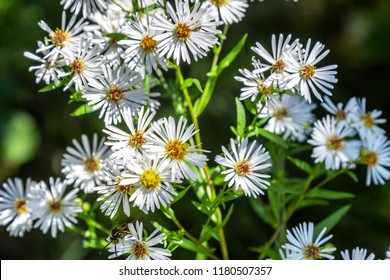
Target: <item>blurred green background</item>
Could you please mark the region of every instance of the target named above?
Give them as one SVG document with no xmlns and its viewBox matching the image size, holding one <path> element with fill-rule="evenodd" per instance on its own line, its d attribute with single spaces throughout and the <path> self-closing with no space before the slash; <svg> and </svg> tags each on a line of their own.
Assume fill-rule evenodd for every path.
<svg viewBox="0 0 390 280">
<path fill-rule="evenodd" d="M 245 48 L 231 67 L 225 71 L 207 111 L 201 118 L 200 123 L 205 150 L 211 150 L 210 161 L 220 152 L 220 145 L 227 145 L 232 134 L 229 127 L 235 123 L 235 112 L 234 97 L 238 96 L 241 84 L 233 79 L 239 68 L 251 68 L 252 46 L 257 41 L 269 47 L 271 35 L 281 33 L 290 34 L 304 42 L 309 38 L 323 42 L 331 51 L 324 63 L 339 65 L 338 74 L 339 81 L 335 87 L 333 101 L 345 101 L 354 96 L 367 97 L 367 108 L 383 110 L 383 117 L 389 119 L 390 87 L 388 83 L 390 59 L 390 2 L 386 0 L 301 0 L 297 3 L 280 0 L 266 0 L 262 3 L 252 3 L 243 22 L 230 26 L 225 50 L 230 49 L 246 31 L 249 36 Z M 95 113 L 77 118 L 68 115 L 76 108 L 75 104 L 67 105 L 68 95 L 60 90 L 47 93 L 37 93 L 44 84 L 36 85 L 34 74 L 27 71 L 28 67 L 36 64 L 23 56 L 24 51 L 35 52 L 37 40 L 42 40 L 46 34 L 38 26 L 38 21 L 43 20 L 53 27 L 60 26 L 61 8 L 59 1 L 45 0 L 0 0 L 0 181 L 1 185 L 8 177 L 32 178 L 36 180 L 47 180 L 49 176 L 61 176 L 60 161 L 63 153 L 73 138 L 79 139 L 82 132 L 90 136 L 97 131 L 101 136 L 102 122 Z M 337 202 L 325 207 L 318 207 L 299 211 L 290 222 L 290 228 L 303 221 L 318 222 L 340 206 L 351 203 L 353 208 L 332 231 L 334 235 L 332 241 L 338 249 L 351 249 L 357 246 L 363 247 L 376 254 L 376 258 L 384 258 L 384 254 L 390 244 L 390 186 L 364 186 L 365 170 L 358 169 L 361 183 L 357 184 L 345 178 L 334 181 L 331 188 L 356 193 L 354 199 Z M 62 234 L 55 240 L 37 230 L 27 233 L 23 239 L 9 237 L 4 227 L 0 227 L 0 259 L 79 259 L 86 258 L 97 259 L 106 258 L 106 254 L 100 254 L 95 250 L 82 249 L 80 238 L 70 233 Z M 250 259 L 258 257 L 256 253 L 248 251 L 248 247 L 257 246 L 266 240 L 272 232 L 253 212 L 247 200 L 243 197 L 235 203 L 235 211 L 226 230 L 231 259 Z M 202 221 L 192 217 L 193 207 L 181 207 L 181 219 L 186 227 L 198 233 Z M 209 60 L 204 59 L 191 65 L 189 75 L 201 79 L 208 70 Z M 192 258 L 193 255 L 179 249 L 175 253 L 174 258 Z M 165 108 L 170 108 L 170 99 L 165 97 L 160 100 Z M 157 113 L 161 116 L 171 113 L 169 109 L 163 109 Z M 383 127 L 390 133 L 389 122 Z M 322 109 L 317 109 L 316 113 L 323 113 Z"/>
</svg>

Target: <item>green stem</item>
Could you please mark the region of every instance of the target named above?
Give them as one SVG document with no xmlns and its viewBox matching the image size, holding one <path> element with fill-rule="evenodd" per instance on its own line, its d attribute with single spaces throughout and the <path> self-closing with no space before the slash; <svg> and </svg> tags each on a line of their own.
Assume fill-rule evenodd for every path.
<svg viewBox="0 0 390 280">
<path fill-rule="evenodd" d="M 209 257 L 214 260 L 219 260 L 219 258 L 212 253 L 209 248 L 205 247 L 201 242 L 186 230 L 181 224 L 176 217 L 173 210 L 171 208 L 170 214 L 169 212 L 170 216 L 171 219 L 179 229 L 183 231 L 185 236 L 195 244 L 197 245 L 201 252 Z"/>
<path fill-rule="evenodd" d="M 211 98 L 206 93 L 214 90 L 218 77 L 219 76 L 212 74 L 214 75 L 210 75 L 203 90 L 203 93 L 200 98 L 197 108 L 196 114 L 198 117 L 201 113 L 201 107 L 202 109 L 204 103 L 208 102 L 208 98 Z M 223 33 L 222 33 L 219 46 L 215 49 L 214 54 L 213 60 L 211 65 L 209 73 L 215 73 L 218 67 L 219 58 L 223 47 L 224 42 L 226 39 L 226 35 L 228 31 L 228 25 L 225 25 L 224 28 Z"/>
</svg>

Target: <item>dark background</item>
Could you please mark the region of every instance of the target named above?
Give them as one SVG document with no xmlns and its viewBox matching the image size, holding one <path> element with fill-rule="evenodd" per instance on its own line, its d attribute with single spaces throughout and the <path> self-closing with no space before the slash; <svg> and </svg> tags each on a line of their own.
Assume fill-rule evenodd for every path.
<svg viewBox="0 0 390 280">
<path fill-rule="evenodd" d="M 227 145 L 232 134 L 229 127 L 235 123 L 235 112 L 234 97 L 238 96 L 241 84 L 233 79 L 239 68 L 251 68 L 251 57 L 254 53 L 249 49 L 257 40 L 269 49 L 271 34 L 289 34 L 305 43 L 308 38 L 324 43 L 331 51 L 323 64 L 338 64 L 338 82 L 335 87 L 333 100 L 346 102 L 352 96 L 367 97 L 367 108 L 383 110 L 383 118 L 390 118 L 389 104 L 390 26 L 390 2 L 386 0 L 301 0 L 297 3 L 280 0 L 266 0 L 262 3 L 252 3 L 243 22 L 230 26 L 225 50 L 230 49 L 246 31 L 249 36 L 244 49 L 232 66 L 225 71 L 207 110 L 199 120 L 205 149 L 211 150 L 210 161 L 220 151 L 220 145 Z M 61 24 L 61 7 L 57 1 L 47 0 L 0 0 L 0 184 L 10 177 L 32 178 L 36 180 L 47 180 L 51 176 L 61 176 L 60 161 L 63 153 L 73 138 L 79 139 L 82 132 L 90 136 L 97 131 L 101 136 L 102 122 L 95 113 L 76 118 L 68 115 L 76 108 L 75 104 L 67 105 L 68 93 L 61 90 L 45 93 L 37 93 L 44 84 L 36 85 L 34 74 L 27 71 L 28 67 L 37 64 L 23 56 L 24 51 L 35 52 L 37 40 L 42 40 L 46 33 L 36 24 L 42 19 L 53 28 Z M 329 188 L 355 193 L 356 198 L 337 202 L 325 207 L 317 207 L 299 211 L 290 222 L 289 228 L 303 221 L 318 222 L 340 206 L 350 203 L 353 207 L 344 219 L 332 230 L 334 245 L 341 250 L 359 246 L 375 253 L 377 258 L 384 258 L 384 254 L 390 244 L 390 192 L 389 185 L 365 187 L 365 170 L 358 168 L 360 183 L 356 184 L 347 178 L 336 179 Z M 82 249 L 80 238 L 70 233 L 62 234 L 55 240 L 37 230 L 27 233 L 23 239 L 10 237 L 4 227 L 0 227 L 0 255 L 2 259 L 60 259 L 105 258 L 106 254 L 100 254 L 95 250 Z M 257 254 L 246 250 L 250 247 L 260 245 L 272 232 L 253 212 L 247 200 L 243 198 L 236 201 L 235 210 L 226 230 L 231 259 L 256 259 Z M 191 215 L 195 212 L 192 207 L 181 207 L 183 224 L 196 233 L 201 222 Z M 202 80 L 210 65 L 207 58 L 191 65 L 189 76 Z M 174 258 L 193 258 L 192 254 L 179 249 L 174 254 Z M 170 108 L 170 99 L 165 97 L 160 100 L 165 108 Z M 158 116 L 167 116 L 169 109 L 158 111 Z M 388 123 L 383 127 L 390 132 Z M 322 114 L 320 107 L 316 112 Z"/>
</svg>

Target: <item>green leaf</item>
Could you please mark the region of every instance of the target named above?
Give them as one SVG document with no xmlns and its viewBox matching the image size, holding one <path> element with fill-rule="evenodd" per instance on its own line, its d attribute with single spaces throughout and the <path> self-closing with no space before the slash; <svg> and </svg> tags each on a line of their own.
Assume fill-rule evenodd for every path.
<svg viewBox="0 0 390 280">
<path fill-rule="evenodd" d="M 236 110 L 237 128 L 237 136 L 241 137 L 242 138 L 244 137 L 244 133 L 246 125 L 246 116 L 244 107 L 237 97 L 235 100 L 236 102 Z"/>
<path fill-rule="evenodd" d="M 289 161 L 291 161 L 295 166 L 309 174 L 312 174 L 313 172 L 313 168 L 306 162 L 296 158 L 291 157 L 287 157 Z"/>
<path fill-rule="evenodd" d="M 320 206 L 329 205 L 329 201 L 328 200 L 320 199 L 305 199 L 300 203 L 299 208 L 300 209 L 307 207 Z"/>
<path fill-rule="evenodd" d="M 61 81 L 56 84 L 54 82 L 44 87 L 39 90 L 38 91 L 38 92 L 43 93 L 52 91 L 62 86 L 64 83 L 65 82 Z"/>
<path fill-rule="evenodd" d="M 190 189 L 191 185 L 187 187 L 183 190 L 179 192 L 178 193 L 174 198 L 173 202 L 169 205 L 171 205 L 179 200 L 186 194 L 189 189 Z"/>
<path fill-rule="evenodd" d="M 251 206 L 254 211 L 261 219 L 262 220 L 268 224 L 273 228 L 275 228 L 277 227 L 277 223 L 274 218 L 271 212 L 269 205 L 266 204 L 260 200 L 262 198 L 250 198 L 249 201 Z"/>
<path fill-rule="evenodd" d="M 240 52 L 244 45 L 246 41 L 248 34 L 244 34 L 244 35 L 241 39 L 235 46 L 220 62 L 217 69 L 217 75 L 219 76 L 223 70 L 229 66 L 235 59 Z"/>
<path fill-rule="evenodd" d="M 251 98 L 247 98 L 244 100 L 244 104 L 246 108 L 246 109 L 254 115 L 258 114 L 257 113 L 257 110 L 255 102 L 253 102 L 249 99 Z"/>
<path fill-rule="evenodd" d="M 348 174 L 350 178 L 356 183 L 360 182 L 359 181 L 358 177 L 357 176 L 355 172 L 354 174 L 354 172 L 350 170 L 346 172 L 347 176 Z"/>
<path fill-rule="evenodd" d="M 125 35 L 121 33 L 107 33 L 102 36 L 112 38 L 119 41 L 120 40 L 128 39 L 129 38 Z"/>
<path fill-rule="evenodd" d="M 75 111 L 70 114 L 70 115 L 75 117 L 78 116 L 84 115 L 89 113 L 92 112 L 92 106 L 91 106 L 87 104 L 82 104 L 84 105 L 79 106 Z"/>
<path fill-rule="evenodd" d="M 207 206 L 203 204 L 196 201 L 191 201 L 193 205 L 197 208 L 197 210 L 207 215 L 208 216 L 212 214 L 210 211 L 210 207 Z"/>
<path fill-rule="evenodd" d="M 300 193 L 300 188 L 295 187 L 297 186 L 292 187 L 291 185 L 287 186 L 285 186 L 279 183 L 272 182 L 272 183 L 267 190 L 276 192 L 280 193 L 283 193 L 296 194 Z"/>
<path fill-rule="evenodd" d="M 279 136 L 273 133 L 261 128 L 258 128 L 258 134 L 269 140 L 274 143 L 286 149 L 288 149 L 288 146 L 284 140 Z"/>
<path fill-rule="evenodd" d="M 347 205 L 342 207 L 336 211 L 320 222 L 315 225 L 314 231 L 315 235 L 318 235 L 325 226 L 327 228 L 326 232 L 329 232 L 344 216 L 350 209 L 351 207 L 351 205 Z"/>
<path fill-rule="evenodd" d="M 318 198 L 331 200 L 344 199 L 353 198 L 354 196 L 353 194 L 346 192 L 335 191 L 331 190 L 323 189 L 312 189 L 307 193 L 306 197 L 311 198 Z"/>
</svg>

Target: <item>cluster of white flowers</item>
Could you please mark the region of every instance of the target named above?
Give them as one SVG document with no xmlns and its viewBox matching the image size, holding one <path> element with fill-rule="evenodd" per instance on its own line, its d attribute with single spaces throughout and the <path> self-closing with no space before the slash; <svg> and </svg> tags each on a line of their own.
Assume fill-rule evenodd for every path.
<svg viewBox="0 0 390 280">
<path fill-rule="evenodd" d="M 258 42 L 252 49 L 258 57 L 252 57 L 253 70 L 243 69 L 238 70 L 242 76 L 236 76 L 235 79 L 243 83 L 240 100 L 250 99 L 257 107 L 259 118 L 269 118 L 264 128 L 281 136 L 285 139 L 301 142 L 305 141 L 314 147 L 312 156 L 316 163 L 324 162 L 326 169 L 356 168 L 356 164 L 367 165 L 368 169 L 366 179 L 367 186 L 373 184 L 383 184 L 390 179 L 390 143 L 380 125 L 387 121 L 381 117 L 382 112 L 378 110 L 369 111 L 366 107 L 366 99 L 353 97 L 349 100 L 345 106 L 341 103 L 334 104 L 328 96 L 333 94 L 329 91 L 337 81 L 335 77 L 337 65 L 330 65 L 317 68 L 317 64 L 328 54 L 329 50 L 324 51 L 324 45 L 318 42 L 311 48 L 311 38 L 307 43 L 305 49 L 298 39 L 292 41 L 291 34 L 284 38 L 283 34 L 279 34 L 278 40 L 274 34 L 272 38 L 272 55 Z M 312 103 L 311 94 L 321 101 L 321 106 L 329 113 L 324 118 L 316 120 L 313 111 L 317 105 Z"/>
<path fill-rule="evenodd" d="M 33 228 L 40 228 L 43 233 L 47 233 L 50 228 L 51 236 L 55 239 L 58 230 L 64 232 L 65 227 L 70 227 L 77 222 L 76 217 L 78 213 L 82 211 L 80 203 L 76 196 L 79 189 L 74 189 L 69 192 L 66 192 L 68 185 L 59 178 L 49 178 L 49 186 L 45 181 L 36 182 L 29 179 L 24 184 L 21 178 L 17 178 L 7 180 L 3 185 L 3 190 L 0 190 L 0 225 L 7 225 L 7 231 L 9 231 L 11 236 L 23 237 L 25 233 L 29 231 Z"/>
</svg>

